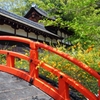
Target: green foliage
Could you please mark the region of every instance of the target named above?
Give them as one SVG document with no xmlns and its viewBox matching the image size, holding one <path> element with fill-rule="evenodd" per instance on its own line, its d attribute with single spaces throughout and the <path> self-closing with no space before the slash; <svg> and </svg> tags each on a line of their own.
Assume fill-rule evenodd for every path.
<svg viewBox="0 0 100 100">
<path fill-rule="evenodd" d="M 55 0 L 55 2 L 52 0 L 36 0 L 38 1 L 33 0 L 29 0 L 30 3 L 35 3 L 48 12 L 50 15 L 55 17 L 57 19 L 54 21 L 46 20 L 48 19 L 41 21 L 45 24 L 43 25 L 54 25 L 62 28 L 67 27 L 74 30 L 75 34 L 69 38 L 69 41 L 72 41 L 72 44 L 76 44 L 76 43 L 80 42 L 82 43 L 87 42 L 88 46 L 90 44 L 98 44 L 98 43 L 100 36 L 100 23 L 99 25 L 100 17 L 100 9 L 96 9 L 97 7 L 96 3 L 97 4 L 99 5 L 99 1 L 97 0 Z"/>
<path fill-rule="evenodd" d="M 50 17 L 53 16 L 56 18 L 55 21 L 48 20 L 46 19 L 42 21 L 46 26 L 51 25 L 52 25 L 63 28 L 66 27 L 68 27 L 69 30 L 74 30 L 75 34 L 71 36 L 68 40 L 73 42 L 71 43 L 74 44 L 75 44 L 79 42 L 82 43 L 86 42 L 88 44 L 86 45 L 95 44 L 99 44 L 100 32 L 100 23 L 99 25 L 100 17 L 100 9 L 99 4 L 100 6 L 100 1 L 98 0 L 54 0 L 56 1 L 52 0 L 20 0 L 14 1 L 16 0 L 0 0 L 0 7 L 10 11 L 19 15 L 24 15 L 27 10 L 31 7 L 32 3 L 34 3 L 38 5 L 38 7 L 48 12 L 48 13 Z"/>
<path fill-rule="evenodd" d="M 53 67 L 58 69 L 66 74 L 70 76 L 79 82 L 91 91 L 96 94 L 98 93 L 98 84 L 97 79 L 96 79 L 85 71 L 80 68 L 69 61 L 66 60 L 61 57 L 60 57 L 57 55 L 50 52 L 44 50 L 43 53 L 39 53 L 40 59 L 41 60 L 46 63 L 52 66 Z M 58 50 L 63 51 L 72 56 L 73 57 L 74 57 L 81 61 L 93 69 L 98 72 L 100 72 L 100 58 L 99 60 L 100 54 L 99 50 L 100 48 L 98 48 L 93 45 L 92 45 L 85 49 L 83 48 L 82 44 L 79 43 L 75 45 L 66 49 L 64 46 L 57 47 Z M 51 73 L 45 70 L 41 69 L 40 72 L 42 74 L 49 78 L 57 81 L 57 77 L 55 76 Z"/>
<path fill-rule="evenodd" d="M 19 69 L 26 70 L 24 71 L 29 71 L 29 62 L 23 59 L 16 58 L 15 61 L 15 67 Z"/>
<path fill-rule="evenodd" d="M 4 64 L 5 66 L 6 61 L 5 60 L 6 56 L 2 54 L 0 54 L 0 64 Z"/>
<path fill-rule="evenodd" d="M 23 16 L 25 13 L 26 8 L 26 4 L 25 0 L 0 0 L 0 7 L 6 10 L 14 13 L 18 15 Z"/>
</svg>

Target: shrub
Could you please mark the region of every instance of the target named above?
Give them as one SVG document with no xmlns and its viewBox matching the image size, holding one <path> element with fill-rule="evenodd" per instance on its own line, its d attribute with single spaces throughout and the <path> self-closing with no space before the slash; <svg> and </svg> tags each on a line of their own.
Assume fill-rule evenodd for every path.
<svg viewBox="0 0 100 100">
<path fill-rule="evenodd" d="M 51 65 L 51 66 L 60 70 L 66 74 L 67 74 L 82 84 L 87 88 L 93 92 L 97 94 L 98 87 L 97 80 L 89 74 L 77 66 L 70 62 L 62 58 L 57 55 L 52 53 L 45 50 L 44 49 L 43 53 L 40 53 L 40 60 L 42 60 L 42 61 L 47 63 Z M 88 48 L 84 49 L 82 44 L 78 43 L 77 45 L 72 46 L 68 48 L 65 48 L 65 46 L 58 46 L 57 49 L 65 52 L 68 54 L 69 54 L 74 57 L 81 61 L 95 70 L 99 72 L 100 72 L 100 62 L 99 57 L 100 55 L 99 48 L 97 48 L 93 45 L 89 46 Z M 40 73 L 45 75 L 49 78 L 57 81 L 57 77 L 56 77 L 53 75 L 51 75 L 53 74 L 42 69 Z"/>
</svg>

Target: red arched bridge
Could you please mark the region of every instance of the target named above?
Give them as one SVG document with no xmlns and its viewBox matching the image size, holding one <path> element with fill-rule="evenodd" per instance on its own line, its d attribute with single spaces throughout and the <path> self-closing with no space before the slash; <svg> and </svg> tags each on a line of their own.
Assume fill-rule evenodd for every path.
<svg viewBox="0 0 100 100">
<path fill-rule="evenodd" d="M 16 52 L 5 50 L 0 50 L 0 54 L 5 54 L 6 56 L 6 65 L 4 65 L 0 64 L 0 71 L 6 72 L 14 75 L 21 78 L 26 81 L 32 84 L 42 90 L 56 100 L 71 100 L 70 97 L 69 89 L 69 85 L 76 89 L 78 91 L 82 94 L 87 98 L 90 100 L 100 100 L 100 75 L 95 71 L 83 63 L 76 59 L 72 57 L 67 54 L 57 50 L 57 49 L 51 47 L 45 44 L 40 43 L 38 42 L 34 42 L 28 39 L 18 37 L 8 36 L 0 36 L 0 40 L 6 40 L 17 41 L 19 42 L 28 44 L 30 48 L 30 55 L 28 56 Z M 61 72 L 57 69 L 43 62 L 41 64 L 41 62 L 38 58 L 38 49 L 41 48 L 42 48 L 54 53 L 60 56 L 73 63 L 87 72 L 93 76 L 98 80 L 98 86 L 99 88 L 98 95 L 99 93 L 98 97 L 86 88 L 69 76 Z M 58 88 L 53 86 L 39 77 L 39 71 L 37 67 L 38 64 L 44 69 L 50 72 L 58 77 Z M 29 62 L 29 72 L 15 68 L 15 58 L 17 57 L 26 60 Z"/>
</svg>

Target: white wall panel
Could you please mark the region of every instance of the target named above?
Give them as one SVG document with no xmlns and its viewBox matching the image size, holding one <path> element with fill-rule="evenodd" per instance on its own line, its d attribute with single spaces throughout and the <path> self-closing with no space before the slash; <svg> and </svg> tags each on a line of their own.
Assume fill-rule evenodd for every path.
<svg viewBox="0 0 100 100">
<path fill-rule="evenodd" d="M 46 37 L 46 42 L 51 42 L 51 39 L 48 37 Z"/>
<path fill-rule="evenodd" d="M 41 35 L 38 35 L 38 40 L 40 40 L 44 41 L 45 38 Z"/>
<path fill-rule="evenodd" d="M 0 25 L 0 31 L 1 31 L 14 34 L 14 30 L 11 26 L 4 24 L 5 25 Z"/>
<path fill-rule="evenodd" d="M 61 36 L 61 33 L 58 29 L 57 34 L 57 35 Z"/>
<path fill-rule="evenodd" d="M 16 31 L 16 35 L 24 36 L 27 37 L 27 32 L 23 31 L 25 30 L 19 29 L 17 30 Z"/>
<path fill-rule="evenodd" d="M 35 33 L 31 32 L 29 33 L 28 34 L 29 39 L 30 38 L 37 39 L 37 35 Z"/>
<path fill-rule="evenodd" d="M 52 39 L 52 43 L 57 43 L 57 40 L 56 39 Z"/>
<path fill-rule="evenodd" d="M 62 36 L 64 39 L 65 35 L 62 31 Z"/>
</svg>

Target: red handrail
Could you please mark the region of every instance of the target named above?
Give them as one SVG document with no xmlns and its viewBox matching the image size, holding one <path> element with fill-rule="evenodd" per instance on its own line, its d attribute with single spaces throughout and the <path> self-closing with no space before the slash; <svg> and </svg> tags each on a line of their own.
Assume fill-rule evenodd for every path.
<svg viewBox="0 0 100 100">
<path fill-rule="evenodd" d="M 99 74 L 88 66 L 76 59 L 67 54 L 60 51 L 45 44 L 40 43 L 38 42 L 34 42 L 28 39 L 18 37 L 8 36 L 0 36 L 0 40 L 6 40 L 17 41 L 23 43 L 29 44 L 30 48 L 30 55 L 29 57 L 22 54 L 11 51 L 4 50 L 0 50 L 0 54 L 5 54 L 6 56 L 6 65 L 0 65 L 0 70 L 17 76 L 29 82 L 37 87 L 38 87 L 46 93 L 52 97 L 56 100 L 70 100 L 69 89 L 69 85 L 73 87 L 81 93 L 90 100 L 100 100 L 100 96 L 96 97 L 95 94 L 94 94 L 86 88 L 69 76 L 63 73 L 57 69 L 56 69 L 49 65 L 43 62 L 41 64 L 41 62 L 38 58 L 38 48 L 43 48 L 56 54 L 70 61 L 76 65 L 89 73 L 93 76 L 98 79 L 99 86 L 100 88 L 100 78 Z M 39 75 L 37 65 L 39 64 L 44 69 L 45 69 L 52 73 L 58 77 L 58 88 L 55 87 L 49 84 L 45 81 L 43 79 L 39 78 Z M 15 68 L 15 59 L 16 57 L 27 60 L 29 63 L 29 72 L 28 72 Z M 99 91 L 100 93 L 100 90 Z"/>
</svg>

